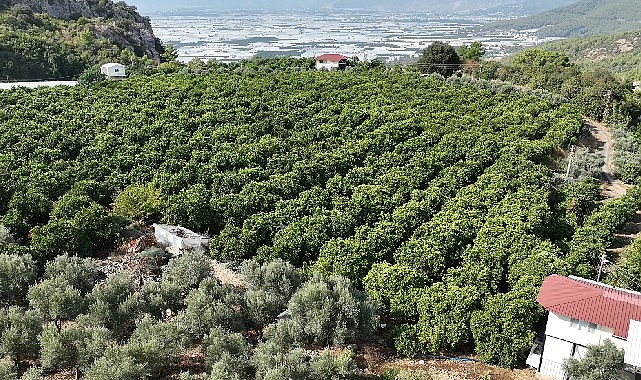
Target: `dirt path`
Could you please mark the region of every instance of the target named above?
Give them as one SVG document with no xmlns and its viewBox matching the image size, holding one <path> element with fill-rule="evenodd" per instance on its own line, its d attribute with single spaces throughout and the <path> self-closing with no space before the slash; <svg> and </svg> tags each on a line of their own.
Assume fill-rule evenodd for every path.
<svg viewBox="0 0 641 380">
<path fill-rule="evenodd" d="M 596 141 L 596 146 L 592 147 L 601 153 L 604 158 L 604 165 L 602 168 L 602 193 L 606 200 L 618 198 L 626 194 L 627 190 L 630 186 L 615 178 L 613 174 L 614 148 L 614 141 L 608 127 L 602 123 L 586 118 L 583 118 L 593 137 Z"/>
</svg>

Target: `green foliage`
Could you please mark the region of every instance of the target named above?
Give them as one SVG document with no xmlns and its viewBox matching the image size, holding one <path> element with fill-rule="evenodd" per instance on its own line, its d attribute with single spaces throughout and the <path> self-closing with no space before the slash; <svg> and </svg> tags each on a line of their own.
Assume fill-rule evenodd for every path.
<svg viewBox="0 0 641 380">
<path fill-rule="evenodd" d="M 538 287 L 533 284 L 531 278 L 524 277 L 509 293 L 499 294 L 488 299 L 482 309 L 473 313 L 470 323 L 476 347 L 476 352 L 483 361 L 506 367 L 513 368 L 523 361 L 530 349 L 535 336 L 533 328 L 539 316 L 542 312 L 535 300 L 538 293 Z"/>
<path fill-rule="evenodd" d="M 89 316 L 93 323 L 103 326 L 114 332 L 116 336 L 121 336 L 133 328 L 134 319 L 138 316 L 137 303 L 129 301 L 134 292 L 134 286 L 129 272 L 124 271 L 107 278 L 104 284 L 95 286 L 89 296 Z"/>
<path fill-rule="evenodd" d="M 10 304 L 23 303 L 28 290 L 29 286 L 35 283 L 37 276 L 37 268 L 35 263 L 29 255 L 0 254 L 0 300 L 3 304 L 12 303 Z"/>
<path fill-rule="evenodd" d="M 160 190 L 152 183 L 144 184 L 131 184 L 116 196 L 114 203 L 114 213 L 134 220 L 146 220 L 158 217 L 163 203 L 163 196 Z"/>
<path fill-rule="evenodd" d="M 17 379 L 17 367 L 14 361 L 7 357 L 2 357 L 0 360 L 0 378 L 8 380 L 13 380 Z"/>
<path fill-rule="evenodd" d="M 93 289 L 95 284 L 102 276 L 95 261 L 90 258 L 82 258 L 74 256 L 65 255 L 57 256 L 54 260 L 48 262 L 45 266 L 44 278 L 49 280 L 58 279 L 68 284 L 80 292 L 81 295 L 86 295 Z"/>
<path fill-rule="evenodd" d="M 601 344 L 588 346 L 587 350 L 581 359 L 571 357 L 564 360 L 563 368 L 569 380 L 614 380 L 620 378 L 620 372 L 623 368 L 624 364 L 624 350 L 619 348 L 607 338 Z"/>
<path fill-rule="evenodd" d="M 209 333 L 212 328 L 219 327 L 235 331 L 239 331 L 245 325 L 246 319 L 242 295 L 235 289 L 227 285 L 220 285 L 217 279 L 210 277 L 203 280 L 197 289 L 192 290 L 187 296 L 185 300 L 186 308 L 179 316 L 180 321 L 184 326 L 185 330 L 195 338 L 202 338 L 205 334 Z"/>
<path fill-rule="evenodd" d="M 419 71 L 425 73 L 438 73 L 444 76 L 449 76 L 459 69 L 459 65 L 461 62 L 456 50 L 448 44 L 440 41 L 435 41 L 423 50 L 421 57 L 417 61 L 416 65 Z"/>
<path fill-rule="evenodd" d="M 162 277 L 162 281 L 166 283 L 171 283 L 177 285 L 183 289 L 197 288 L 200 282 L 211 275 L 211 266 L 209 257 L 205 253 L 198 251 L 187 251 L 178 257 L 171 259 L 164 271 Z"/>
<path fill-rule="evenodd" d="M 85 318 L 74 324 L 66 326 L 60 330 L 50 325 L 45 327 L 39 337 L 41 352 L 41 363 L 43 368 L 49 370 L 76 367 L 84 371 L 91 367 L 97 358 L 101 357 L 107 349 L 113 344 L 109 330 L 103 327 L 90 325 Z"/>
<path fill-rule="evenodd" d="M 453 285 L 447 286 L 441 282 L 433 285 L 425 291 L 418 304 L 420 318 L 416 327 L 419 341 L 431 352 L 435 353 L 442 352 L 459 352 L 472 342 L 472 332 L 470 328 L 470 319 L 474 311 L 480 309 L 480 293 L 473 287 L 459 288 Z"/>
<path fill-rule="evenodd" d="M 263 328 L 268 324 L 278 315 L 286 309 L 288 301 L 300 285 L 301 281 L 298 271 L 290 264 L 280 259 L 277 259 L 261 265 L 253 261 L 244 261 L 240 266 L 239 271 L 250 285 L 244 296 L 248 312 L 254 326 L 259 330 Z"/>
<path fill-rule="evenodd" d="M 472 61 L 479 62 L 484 55 L 486 51 L 481 42 L 476 41 L 469 45 L 463 44 L 457 49 L 457 53 L 461 60 L 465 62 L 468 61 Z"/>
<path fill-rule="evenodd" d="M 15 360 L 19 360 L 28 357 L 33 357 L 39 352 L 38 337 L 42 329 L 42 320 L 38 313 L 33 310 L 25 310 L 21 308 L 12 306 L 7 309 L 5 308 L 0 309 L 0 353 Z"/>
<path fill-rule="evenodd" d="M 207 364 L 212 370 L 211 377 L 215 373 L 222 378 L 232 378 L 235 376 L 239 378 L 245 378 L 242 374 L 247 371 L 248 361 L 250 358 L 250 349 L 244 337 L 238 333 L 229 333 L 218 327 L 214 327 L 203 340 L 206 355 L 205 360 Z"/>
<path fill-rule="evenodd" d="M 61 278 L 45 279 L 29 289 L 27 296 L 30 306 L 39 312 L 45 320 L 55 322 L 59 330 L 63 321 L 72 320 L 87 310 L 87 301 L 76 288 Z"/>
<path fill-rule="evenodd" d="M 421 288 L 424 284 L 424 279 L 419 271 L 405 265 L 397 264 L 380 263 L 374 264 L 367 275 L 363 280 L 365 290 L 369 296 L 380 304 L 388 308 L 390 307 L 390 300 L 400 297 L 405 294 L 413 288 Z"/>
<path fill-rule="evenodd" d="M 291 320 L 301 327 L 306 337 L 307 342 L 321 345 L 342 344 L 362 334 L 366 334 L 374 330 L 378 323 L 377 306 L 361 292 L 353 287 L 348 279 L 337 276 L 325 277 L 320 275 L 316 275 L 305 283 L 290 299 L 287 310 Z"/>
</svg>

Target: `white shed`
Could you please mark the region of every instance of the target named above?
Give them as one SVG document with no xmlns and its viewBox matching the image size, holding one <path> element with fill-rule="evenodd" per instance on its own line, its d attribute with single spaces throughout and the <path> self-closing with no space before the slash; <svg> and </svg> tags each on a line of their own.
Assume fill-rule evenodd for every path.
<svg viewBox="0 0 641 380">
<path fill-rule="evenodd" d="M 108 63 L 103 65 L 102 65 L 100 69 L 101 73 L 107 77 L 107 79 L 122 79 L 126 77 L 125 66 L 121 64 L 117 63 Z"/>
<path fill-rule="evenodd" d="M 207 251 L 209 244 L 209 237 L 198 234 L 186 228 L 179 226 L 175 226 L 160 224 L 153 224 L 156 241 L 172 253 L 178 253 L 187 250 L 202 250 Z"/>
</svg>

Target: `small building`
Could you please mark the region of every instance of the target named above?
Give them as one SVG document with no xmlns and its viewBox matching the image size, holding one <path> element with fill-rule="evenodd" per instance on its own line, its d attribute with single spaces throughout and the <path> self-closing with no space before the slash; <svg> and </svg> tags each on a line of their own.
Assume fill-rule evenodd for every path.
<svg viewBox="0 0 641 380">
<path fill-rule="evenodd" d="M 553 275 L 545 279 L 538 296 L 538 302 L 549 312 L 544 341 L 535 343 L 527 362 L 536 369 L 540 378 L 562 380 L 566 379 L 563 369 L 563 361 L 570 357 L 581 358 L 589 345 L 601 344 L 606 338 L 625 351 L 625 369 L 620 378 L 626 380 L 641 380 L 641 293 L 614 287 L 601 283 L 572 276 L 568 277 Z"/>
<path fill-rule="evenodd" d="M 641 81 L 634 81 L 633 84 L 633 90 L 634 92 L 638 92 L 641 91 Z"/>
<path fill-rule="evenodd" d="M 316 57 L 316 70 L 326 70 L 330 71 L 343 70 L 347 67 L 347 65 L 349 58 L 339 54 L 324 54 Z"/>
<path fill-rule="evenodd" d="M 198 234 L 186 228 L 179 226 L 175 226 L 160 224 L 153 224 L 156 241 L 170 252 L 176 254 L 188 250 L 202 250 L 207 251 L 209 246 L 210 237 Z"/>
<path fill-rule="evenodd" d="M 100 69 L 101 73 L 106 76 L 107 79 L 122 79 L 126 78 L 125 66 L 121 64 L 117 63 L 108 63 L 102 65 Z"/>
</svg>

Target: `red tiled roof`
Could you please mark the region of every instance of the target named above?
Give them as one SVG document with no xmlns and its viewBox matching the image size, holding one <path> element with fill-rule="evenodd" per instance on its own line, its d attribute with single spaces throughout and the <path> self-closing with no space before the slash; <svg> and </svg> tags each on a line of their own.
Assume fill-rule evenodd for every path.
<svg viewBox="0 0 641 380">
<path fill-rule="evenodd" d="M 338 54 L 324 54 L 317 57 L 316 58 L 317 62 L 319 60 L 324 60 L 332 62 L 338 62 L 342 60 L 348 60 L 349 58 L 345 56 Z"/>
<path fill-rule="evenodd" d="M 537 299 L 540 304 L 547 310 L 565 316 L 611 328 L 614 330 L 614 335 L 623 338 L 627 338 L 630 320 L 641 321 L 641 294 L 627 290 L 613 287 L 603 284 L 575 277 L 570 278 L 557 275 L 551 275 L 545 279 Z"/>
</svg>

